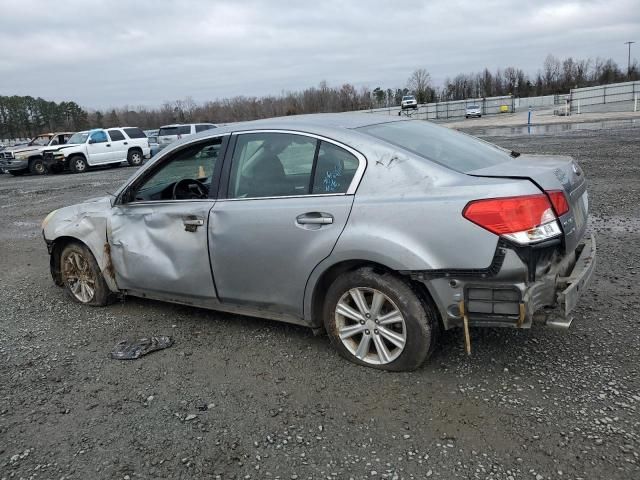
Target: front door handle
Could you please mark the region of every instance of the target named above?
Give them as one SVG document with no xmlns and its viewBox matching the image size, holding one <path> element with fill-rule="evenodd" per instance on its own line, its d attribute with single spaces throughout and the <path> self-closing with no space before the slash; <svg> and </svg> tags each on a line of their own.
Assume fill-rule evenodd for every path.
<svg viewBox="0 0 640 480">
<path fill-rule="evenodd" d="M 204 225 L 204 219 L 193 216 L 191 216 L 183 218 L 183 223 L 185 226 L 185 231 L 192 232 L 196 232 L 197 228 Z"/>
<path fill-rule="evenodd" d="M 310 212 L 297 216 L 296 220 L 298 224 L 325 225 L 332 224 L 334 220 L 333 216 L 329 214 L 320 212 Z"/>
</svg>

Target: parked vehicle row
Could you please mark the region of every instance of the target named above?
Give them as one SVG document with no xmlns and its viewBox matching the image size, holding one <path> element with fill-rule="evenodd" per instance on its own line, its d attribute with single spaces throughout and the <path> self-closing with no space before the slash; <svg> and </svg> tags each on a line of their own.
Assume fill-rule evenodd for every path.
<svg viewBox="0 0 640 480">
<path fill-rule="evenodd" d="M 46 173 L 46 168 L 43 161 L 43 152 L 49 147 L 66 144 L 68 140 L 72 137 L 73 133 L 69 132 L 58 132 L 56 133 L 48 133 L 39 135 L 31 140 L 28 144 L 24 145 L 5 148 L 0 153 L 0 168 L 9 173 L 16 176 L 30 173 L 40 175 Z"/>
<path fill-rule="evenodd" d="M 176 124 L 163 126 L 156 130 L 143 131 L 136 127 L 99 128 L 75 133 L 71 132 L 48 133 L 39 135 L 26 144 L 9 147 L 1 147 L 0 152 L 0 173 L 7 172 L 15 176 L 19 176 L 28 173 L 39 175 L 49 172 L 58 173 L 67 170 L 76 173 L 85 172 L 89 167 L 126 162 L 133 166 L 141 165 L 145 159 L 151 157 L 170 144 L 177 140 L 217 127 L 214 123 L 199 123 L 197 124 Z"/>
<path fill-rule="evenodd" d="M 50 147 L 44 150 L 42 154 L 45 167 L 52 171 L 69 170 L 74 173 L 80 173 L 86 171 L 88 167 L 100 165 L 117 164 L 125 161 L 134 167 L 142 164 L 145 158 L 150 158 L 150 150 L 148 140 L 144 132 L 136 127 L 123 127 L 121 128 L 99 129 L 80 132 L 73 135 L 66 144 L 55 148 Z"/>
</svg>

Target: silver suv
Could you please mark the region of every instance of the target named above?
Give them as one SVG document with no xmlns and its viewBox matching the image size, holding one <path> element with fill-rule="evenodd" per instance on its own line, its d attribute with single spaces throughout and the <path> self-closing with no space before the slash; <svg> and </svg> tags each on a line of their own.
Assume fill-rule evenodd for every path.
<svg viewBox="0 0 640 480">
<path fill-rule="evenodd" d="M 114 295 L 131 295 L 286 321 L 327 332 L 339 353 L 359 364 L 393 371 L 417 368 L 435 347 L 440 329 L 479 327 L 529 328 L 536 324 L 568 329 L 575 308 L 595 269 L 595 241 L 586 237 L 588 202 L 584 173 L 570 157 L 527 155 L 510 152 L 461 133 L 423 121 L 358 114 L 291 116 L 236 124 L 204 132 L 160 153 L 111 196 L 54 211 L 43 222 L 43 235 L 49 249 L 52 278 L 74 301 L 90 305 L 106 305 Z"/>
<path fill-rule="evenodd" d="M 180 139 L 185 138 L 200 132 L 212 129 L 217 127 L 217 125 L 209 123 L 200 123 L 196 124 L 174 124 L 161 126 L 157 134 L 158 148 L 162 149 L 168 145 Z"/>
</svg>

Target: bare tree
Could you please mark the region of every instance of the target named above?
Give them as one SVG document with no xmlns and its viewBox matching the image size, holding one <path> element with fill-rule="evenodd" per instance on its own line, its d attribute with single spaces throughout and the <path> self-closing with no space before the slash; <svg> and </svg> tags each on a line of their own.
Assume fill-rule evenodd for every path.
<svg viewBox="0 0 640 480">
<path fill-rule="evenodd" d="M 431 78 L 429 73 L 425 69 L 421 68 L 414 71 L 408 81 L 407 85 L 410 90 L 412 90 L 417 99 L 418 103 L 426 103 L 429 99 L 429 95 L 431 88 Z"/>
</svg>

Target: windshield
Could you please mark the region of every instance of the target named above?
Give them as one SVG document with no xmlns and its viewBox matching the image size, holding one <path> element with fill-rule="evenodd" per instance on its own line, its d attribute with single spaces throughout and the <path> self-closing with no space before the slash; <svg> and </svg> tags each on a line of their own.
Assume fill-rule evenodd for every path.
<svg viewBox="0 0 640 480">
<path fill-rule="evenodd" d="M 446 127 L 441 127 L 422 120 L 409 120 L 366 126 L 355 129 L 399 147 L 456 171 L 464 173 L 506 162 L 512 160 L 507 152 L 489 143 Z"/>
<path fill-rule="evenodd" d="M 415 98 L 412 96 L 403 96 L 402 100 L 412 100 Z"/>
<path fill-rule="evenodd" d="M 68 140 L 67 144 L 80 144 L 85 143 L 88 137 L 89 133 L 90 132 L 80 132 L 73 134 L 69 140 Z"/>
<path fill-rule="evenodd" d="M 40 136 L 33 138 L 29 144 L 31 146 L 46 146 L 48 145 L 51 138 L 51 136 L 45 136 Z"/>
<path fill-rule="evenodd" d="M 477 105 L 470 105 L 466 107 L 469 109 L 477 109 L 481 108 Z"/>
</svg>

